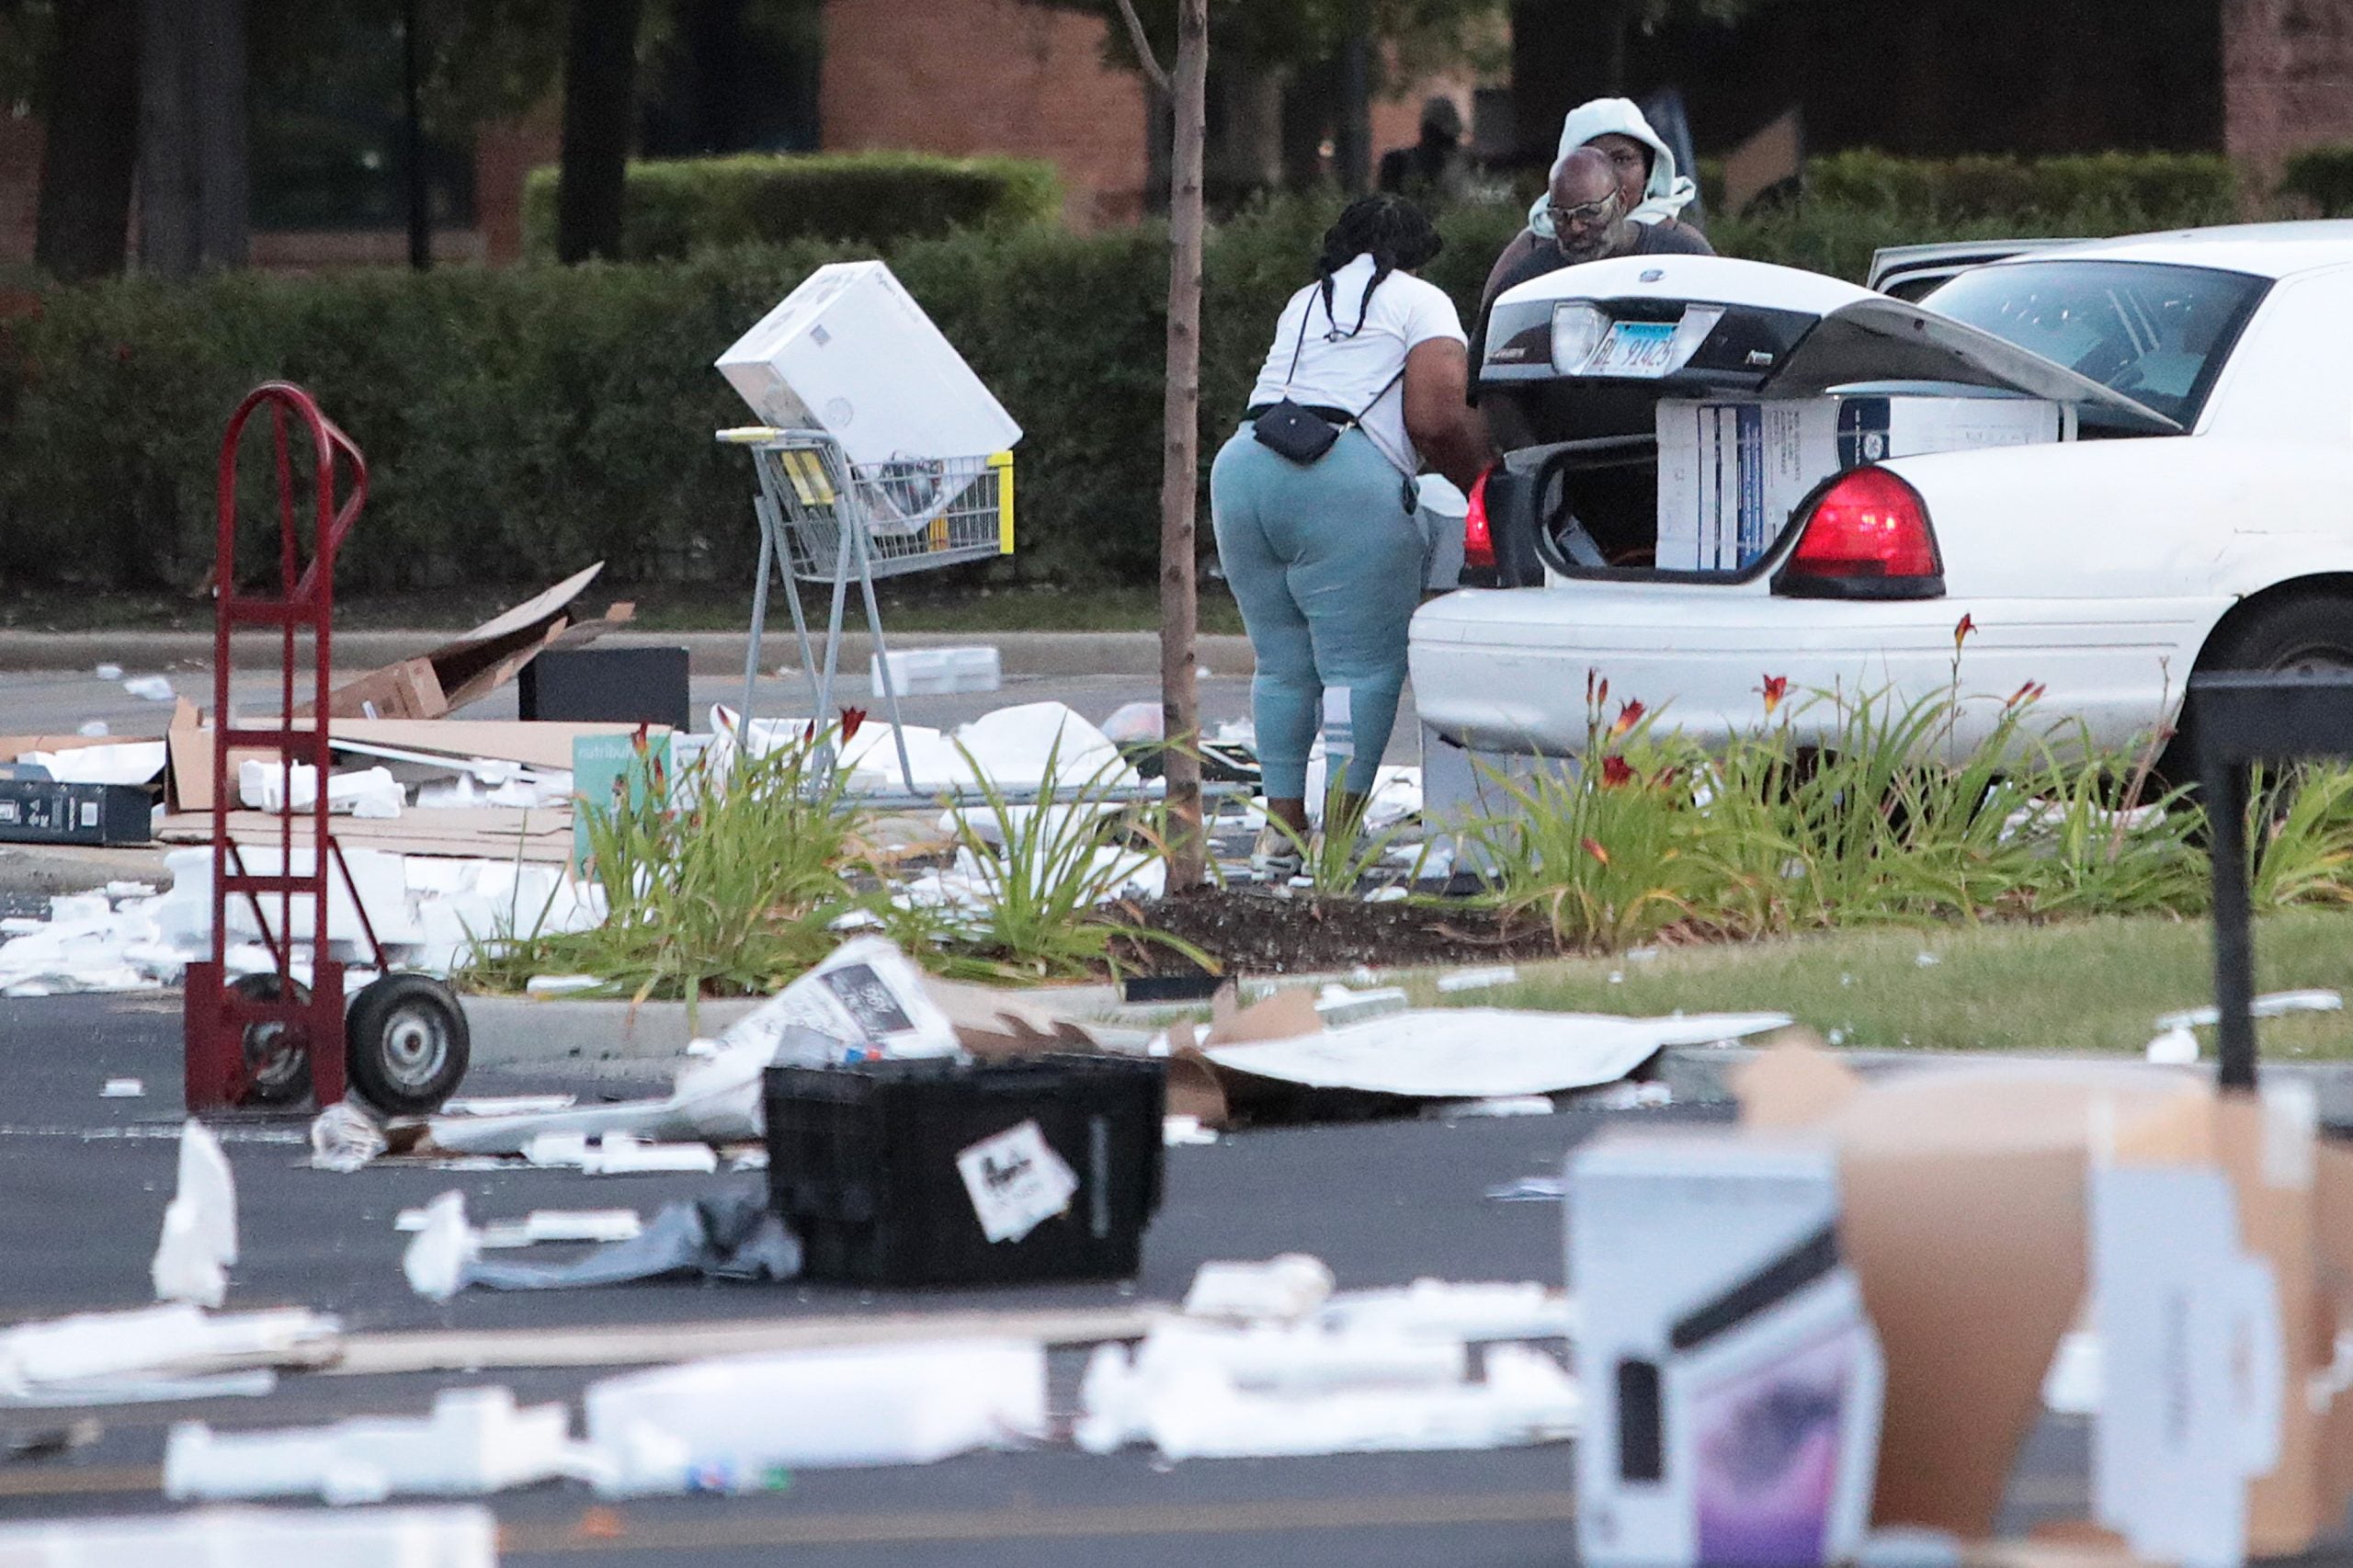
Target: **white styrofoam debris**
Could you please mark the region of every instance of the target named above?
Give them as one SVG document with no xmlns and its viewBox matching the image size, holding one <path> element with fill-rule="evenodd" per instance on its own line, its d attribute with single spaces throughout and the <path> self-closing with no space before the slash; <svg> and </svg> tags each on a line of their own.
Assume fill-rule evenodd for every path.
<svg viewBox="0 0 2353 1568">
<path fill-rule="evenodd" d="M 21 755 L 17 760 L 40 766 L 57 781 L 95 784 L 147 784 L 160 776 L 165 767 L 166 743 L 160 741 L 138 741 L 56 751 L 36 751 Z"/>
<path fill-rule="evenodd" d="M 642 1216 L 632 1209 L 532 1210 L 521 1221 L 486 1222 L 476 1233 L 479 1246 L 484 1249 L 508 1249 L 546 1243 L 609 1243 L 636 1239 L 643 1231 Z M 431 1205 L 401 1210 L 395 1221 L 395 1231 L 406 1233 L 421 1233 L 432 1223 L 437 1211 Z"/>
<path fill-rule="evenodd" d="M 142 676 L 121 680 L 120 685 L 127 694 L 143 700 L 157 702 L 169 702 L 175 700 L 176 693 L 169 679 L 162 676 Z"/>
<path fill-rule="evenodd" d="M 479 1506 L 430 1508 L 382 1508 L 341 1515 L 243 1508 L 199 1509 L 154 1517 L 97 1517 L 0 1525 L 0 1560 L 16 1568 L 113 1568 L 117 1565 L 160 1563 L 211 1568 L 215 1565 L 301 1563 L 306 1568 L 496 1568 L 498 1530 L 494 1515 Z"/>
<path fill-rule="evenodd" d="M 240 763 L 238 783 L 240 801 L 249 809 L 278 814 L 312 810 L 317 802 L 317 769 L 310 765 L 291 762 L 274 763 L 250 758 Z M 387 768 L 376 767 L 365 769 L 330 774 L 327 788 L 328 811 L 372 819 L 397 819 L 406 800 L 405 791 Z"/>
<path fill-rule="evenodd" d="M 1331 1270 L 1320 1259 L 1305 1254 L 1286 1254 L 1263 1262 L 1210 1261 L 1200 1266 L 1184 1301 L 1184 1310 L 1189 1316 L 1238 1322 L 1298 1321 L 1315 1312 L 1330 1298 L 1336 1283 Z"/>
<path fill-rule="evenodd" d="M 119 665 L 109 663 L 102 663 L 96 666 L 94 673 L 97 679 L 108 682 L 120 682 L 124 677 L 124 670 Z"/>
<path fill-rule="evenodd" d="M 341 1330 L 337 1319 L 297 1309 L 210 1315 L 192 1304 L 177 1302 L 124 1312 L 88 1313 L 0 1330 L 0 1405 L 55 1406 L 174 1396 L 171 1386 L 192 1377 L 318 1360 L 330 1352 Z M 250 1382 L 213 1392 L 251 1392 Z"/>
<path fill-rule="evenodd" d="M 104 893 L 110 900 L 117 901 L 138 898 L 150 898 L 156 895 L 157 888 L 146 882 L 129 881 L 110 881 L 105 885 Z"/>
<path fill-rule="evenodd" d="M 2041 1399 L 2046 1408 L 2054 1414 L 2096 1416 L 2099 1411 L 2103 1357 L 2097 1335 L 2086 1330 L 2075 1330 L 2061 1338 L 2042 1385 Z"/>
<path fill-rule="evenodd" d="M 597 976 L 583 974 L 563 974 L 560 975 L 533 975 L 526 983 L 526 994 L 534 997 L 560 996 L 595 990 L 607 983 Z"/>
<path fill-rule="evenodd" d="M 187 1119 L 180 1141 L 176 1193 L 165 1210 L 160 1240 L 150 1267 L 153 1283 L 158 1301 L 191 1302 L 217 1309 L 226 1295 L 227 1270 L 238 1257 L 236 1205 L 233 1175 L 217 1138 L 199 1119 Z"/>
<path fill-rule="evenodd" d="M 891 689 L 901 695 L 982 693 L 996 691 L 1002 685 L 1001 651 L 991 645 L 892 650 L 888 654 L 870 654 L 870 687 L 873 696 L 884 696 L 886 673 Z"/>
<path fill-rule="evenodd" d="M 581 1167 L 588 1175 L 617 1175 L 658 1172 L 709 1173 L 717 1170 L 717 1153 L 710 1144 L 699 1142 L 647 1142 L 619 1131 L 607 1132 L 599 1141 L 593 1158 Z"/>
<path fill-rule="evenodd" d="M 2344 1008 L 2342 994 L 2331 989 L 2309 989 L 2256 995 L 2249 1008 L 2252 1017 L 2272 1017 L 2298 1012 L 2334 1012 Z M 2154 1025 L 2160 1031 L 2211 1027 L 2219 1022 L 2219 1010 L 2211 1005 L 2160 1016 Z"/>
<path fill-rule="evenodd" d="M 1581 1108 L 1618 1111 L 1662 1107 L 1674 1103 L 1669 1085 L 1655 1081 L 1621 1081 L 1574 1093 L 1575 1104 Z"/>
<path fill-rule="evenodd" d="M 381 1126 L 348 1097 L 322 1108 L 309 1128 L 313 1168 L 346 1174 L 361 1168 L 384 1153 L 389 1144 Z"/>
<path fill-rule="evenodd" d="M 566 1109 L 577 1103 L 577 1096 L 571 1094 L 546 1095 L 471 1096 L 454 1097 L 444 1103 L 438 1113 L 447 1116 L 495 1116 L 539 1113 Z"/>
<path fill-rule="evenodd" d="M 1514 983 L 1519 979 L 1516 968 L 1509 965 L 1503 965 L 1456 971 L 1440 976 L 1436 983 L 1438 991 L 1448 994 L 1490 988 Z"/>
<path fill-rule="evenodd" d="M 1328 1331 L 1346 1332 L 1380 1330 L 1413 1336 L 1453 1338 L 1474 1342 L 1569 1337 L 1576 1325 L 1574 1301 L 1563 1292 L 1535 1282 L 1461 1282 L 1421 1278 L 1408 1287 L 1338 1292 L 1318 1309 L 1313 1321 Z"/>
<path fill-rule="evenodd" d="M 1465 1118 L 1507 1118 L 1552 1115 L 1557 1108 L 1552 1100 L 1542 1095 L 1493 1096 L 1474 1099 L 1444 1101 L 1424 1108 L 1423 1116 L 1428 1119 L 1454 1119 Z"/>
<path fill-rule="evenodd" d="M 105 1081 L 100 1092 L 100 1098 L 131 1098 L 142 1097 L 144 1094 L 143 1081 L 136 1077 L 110 1077 Z"/>
<path fill-rule="evenodd" d="M 1187 1115 L 1170 1115 L 1164 1118 L 1164 1147 L 1171 1147 L 1217 1144 L 1220 1136 L 1214 1130 L 1205 1127 L 1198 1116 Z"/>
<path fill-rule="evenodd" d="M 2188 1028 L 2177 1026 L 2164 1030 L 2150 1040 L 2144 1049 L 2145 1059 L 2151 1063 L 2173 1066 L 2193 1065 L 2200 1060 L 2200 1049 L 2198 1038 Z"/>
<path fill-rule="evenodd" d="M 1402 986 L 1357 990 L 1333 983 L 1322 986 L 1314 1005 L 1317 1014 L 1328 1028 L 1336 1028 L 1405 1010 L 1410 997 Z"/>
<path fill-rule="evenodd" d="M 598 1487 L 616 1495 L 757 1488 L 771 1471 L 926 1463 L 975 1449 L 1025 1447 L 1048 1436 L 1046 1353 L 1038 1342 L 969 1339 L 721 1358 L 625 1375 L 592 1383 L 585 1393 L 586 1437 L 605 1466 Z"/>
<path fill-rule="evenodd" d="M 462 1288 L 465 1266 L 480 1254 L 480 1241 L 467 1221 L 462 1193 L 454 1189 L 438 1196 L 425 1207 L 423 1220 L 403 1257 L 403 1271 L 414 1293 L 435 1301 L 448 1301 Z"/>
<path fill-rule="evenodd" d="M 396 1494 L 483 1495 L 520 1485 L 592 1472 L 595 1462 L 571 1440 L 568 1409 L 560 1403 L 519 1410 L 505 1387 L 448 1389 L 437 1395 L 430 1416 L 356 1418 L 321 1428 L 218 1434 L 200 1421 L 176 1424 L 167 1437 L 164 1469 L 164 1494 L 172 1500 L 315 1495 L 333 1505 L 376 1503 Z"/>
</svg>

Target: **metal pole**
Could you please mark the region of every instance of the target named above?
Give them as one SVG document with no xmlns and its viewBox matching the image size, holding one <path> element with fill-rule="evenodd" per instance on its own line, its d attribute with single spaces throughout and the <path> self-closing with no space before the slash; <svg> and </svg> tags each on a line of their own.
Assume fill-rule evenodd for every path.
<svg viewBox="0 0 2353 1568">
<path fill-rule="evenodd" d="M 760 531 L 758 567 L 745 659 L 744 693 L 737 722 L 736 767 L 745 766 L 749 756 L 750 730 L 767 609 L 774 543 L 768 528 L 765 495 L 754 495 L 755 521 Z"/>
<path fill-rule="evenodd" d="M 860 574 L 864 608 L 874 652 L 874 667 L 878 673 L 902 770 L 903 782 L 910 795 L 915 792 L 910 756 L 880 617 L 865 528 L 858 529 Z"/>
<path fill-rule="evenodd" d="M 2209 754 L 2201 769 L 2212 861 L 2214 968 L 2219 1043 L 2219 1085 L 2226 1090 L 2252 1091 L 2256 1085 L 2256 1051 L 2251 1010 L 2253 985 L 2249 898 L 2246 882 L 2245 825 L 2247 794 L 2247 766 Z"/>
<path fill-rule="evenodd" d="M 428 270 L 431 267 L 430 210 L 424 167 L 418 28 L 419 0 L 404 0 L 403 26 L 404 83 L 404 177 L 408 234 L 409 266 L 417 271 Z"/>
</svg>

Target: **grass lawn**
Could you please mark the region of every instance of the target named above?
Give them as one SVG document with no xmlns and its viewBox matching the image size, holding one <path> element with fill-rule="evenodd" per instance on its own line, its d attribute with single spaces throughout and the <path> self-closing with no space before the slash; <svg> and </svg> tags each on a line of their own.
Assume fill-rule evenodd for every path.
<svg viewBox="0 0 2353 1568">
<path fill-rule="evenodd" d="M 2153 1036 L 2155 1015 L 2211 1002 L 2211 934 L 2206 923 L 2119 917 L 2039 927 L 2014 925 L 1847 932 L 1754 943 L 1659 949 L 1655 958 L 1574 960 L 1519 966 L 1521 981 L 1513 986 L 1439 996 L 1427 976 L 1412 982 L 1415 1002 L 1638 1014 L 1711 1011 L 1780 1010 L 1846 1047 L 2138 1053 Z M 2329 987 L 2353 994 L 2353 912 L 2297 910 L 2264 917 L 2256 926 L 2258 991 Z M 2353 1014 L 2335 1013 L 2258 1020 L 2260 1048 L 2277 1057 L 2353 1058 Z M 2211 1029 L 2200 1031 L 2209 1060 L 2215 1045 Z"/>
<path fill-rule="evenodd" d="M 884 586 L 881 590 L 885 632 L 1145 631 L 1159 628 L 1155 587 L 1061 590 L 1046 585 L 945 590 Z M 93 593 L 29 590 L 0 597 L 0 631 L 211 630 L 210 600 L 156 593 Z M 339 628 L 460 631 L 485 620 L 544 585 L 523 584 L 506 587 L 454 589 L 448 592 L 338 596 L 335 608 Z M 580 608 L 592 615 L 618 598 L 635 600 L 638 629 L 657 631 L 740 631 L 749 623 L 750 583 L 737 587 L 608 585 L 599 580 L 581 597 Z M 1239 612 L 1222 583 L 1203 582 L 1200 591 L 1200 630 L 1206 633 L 1240 633 Z M 827 590 L 804 588 L 804 604 L 814 626 L 822 628 L 828 607 Z M 785 606 L 772 599 L 769 628 L 790 633 L 790 619 Z M 863 613 L 853 590 L 845 625 L 862 631 Z"/>
</svg>

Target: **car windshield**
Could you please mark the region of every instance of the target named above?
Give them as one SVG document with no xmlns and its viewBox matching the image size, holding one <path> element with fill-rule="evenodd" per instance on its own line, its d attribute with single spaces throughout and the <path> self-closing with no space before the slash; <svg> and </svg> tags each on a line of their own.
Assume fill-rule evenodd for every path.
<svg viewBox="0 0 2353 1568">
<path fill-rule="evenodd" d="M 2266 287 L 2266 279 L 2239 273 L 2160 264 L 2055 259 L 1978 267 L 1961 274 L 1920 301 L 1925 307 L 1983 330 L 2076 371 L 2190 427 L 2252 309 Z"/>
</svg>

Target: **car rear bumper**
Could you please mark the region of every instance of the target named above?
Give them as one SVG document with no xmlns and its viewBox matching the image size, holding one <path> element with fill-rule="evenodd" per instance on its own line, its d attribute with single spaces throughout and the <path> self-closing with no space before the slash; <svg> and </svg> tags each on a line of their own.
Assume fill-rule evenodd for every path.
<svg viewBox="0 0 2353 1568">
<path fill-rule="evenodd" d="M 1712 744 L 1768 723 L 1763 693 L 1768 677 L 1783 678 L 1801 733 L 1817 739 L 1836 725 L 1832 704 L 1804 701 L 1810 692 L 1891 692 L 1904 703 L 1958 689 L 1965 700 L 1959 739 L 1987 730 L 2006 699 L 2029 682 L 2047 687 L 2038 710 L 2048 720 L 2084 720 L 2100 744 L 2123 744 L 2170 715 L 2200 641 L 2229 601 L 1936 600 L 1884 602 L 1795 599 L 1773 597 L 1762 584 L 1701 585 L 1578 582 L 1542 588 L 1456 593 L 1425 606 L 1413 622 L 1410 667 L 1421 718 L 1450 740 L 1483 750 L 1574 756 L 1586 743 L 1587 676 L 1608 681 L 1612 715 L 1624 700 L 1640 700 L 1672 726 Z M 1965 612 L 1974 629 L 1956 647 L 1956 627 Z"/>
</svg>

